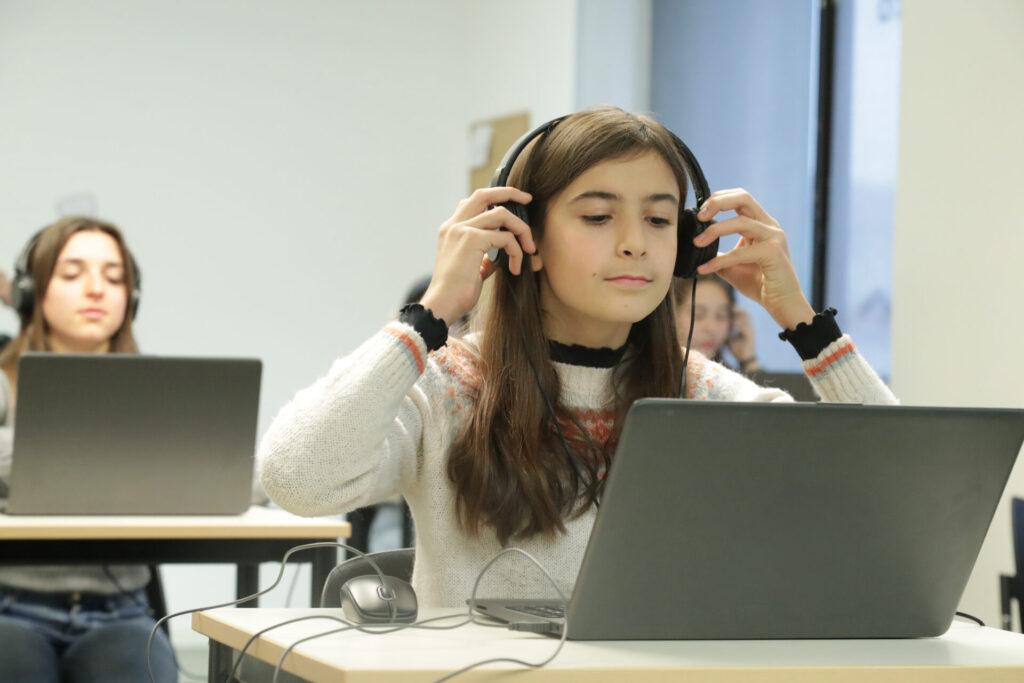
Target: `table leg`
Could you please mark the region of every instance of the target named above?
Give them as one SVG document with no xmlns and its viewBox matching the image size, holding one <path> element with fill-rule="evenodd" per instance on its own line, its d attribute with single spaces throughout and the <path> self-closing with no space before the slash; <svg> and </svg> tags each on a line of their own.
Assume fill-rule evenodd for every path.
<svg viewBox="0 0 1024 683">
<path fill-rule="evenodd" d="M 244 564 L 240 563 L 236 565 L 236 600 L 258 592 L 259 564 Z M 259 600 L 257 599 L 238 605 L 241 607 L 258 607 Z"/>
<path fill-rule="evenodd" d="M 337 563 L 337 548 L 326 547 L 313 549 L 311 580 L 311 606 L 319 607 L 320 599 L 325 584 L 330 573 Z"/>
<path fill-rule="evenodd" d="M 1000 575 L 1000 582 L 1001 627 L 1005 630 L 1012 631 L 1012 614 L 1011 591 L 1011 585 L 1012 577 L 1005 575 Z M 1022 626 L 1022 631 L 1024 631 L 1024 605 L 1021 606 Z"/>
<path fill-rule="evenodd" d="M 209 643 L 208 666 L 208 681 L 223 681 L 233 665 L 233 649 L 228 646 L 210 638 Z"/>
</svg>

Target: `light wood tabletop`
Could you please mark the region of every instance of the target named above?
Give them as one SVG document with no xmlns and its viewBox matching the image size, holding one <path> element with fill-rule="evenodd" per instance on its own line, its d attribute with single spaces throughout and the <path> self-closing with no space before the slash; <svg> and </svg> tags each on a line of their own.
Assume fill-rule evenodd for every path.
<svg viewBox="0 0 1024 683">
<path fill-rule="evenodd" d="M 319 538 L 328 539 L 349 536 L 351 528 L 347 521 L 333 518 L 302 518 L 280 509 L 253 506 L 240 515 L 195 516 L 185 515 L 125 516 L 112 515 L 100 516 L 42 516 L 0 515 L 0 540 L 32 540 L 55 539 L 80 540 L 147 539 L 268 538 Z"/>
<path fill-rule="evenodd" d="M 240 598 L 258 592 L 259 562 L 280 562 L 286 552 L 295 546 L 315 542 L 334 542 L 351 534 L 351 524 L 338 518 L 302 518 L 277 508 L 253 506 L 240 515 L 179 515 L 29 516 L 0 514 L 0 556 L 9 564 L 60 564 L 67 563 L 104 564 L 114 562 L 126 564 L 209 563 L 230 563 L 236 565 L 236 596 Z M 313 564 L 310 578 L 312 595 L 320 595 L 329 573 L 337 563 L 337 548 L 321 547 L 302 552 L 293 560 Z"/>
<path fill-rule="evenodd" d="M 684 679 L 687 683 L 878 682 L 923 683 L 927 682 L 1018 683 L 1024 680 L 1024 635 L 957 621 L 939 638 L 891 640 L 643 641 L 567 642 L 559 656 L 545 668 L 523 672 L 524 667 L 509 663 L 492 664 L 459 676 L 456 681 L 509 680 L 508 674 L 517 670 L 516 679 L 564 681 L 570 680 L 647 682 Z M 327 636 L 299 645 L 286 659 L 285 670 L 311 681 L 375 682 L 430 681 L 474 662 L 497 657 L 514 657 L 534 663 L 552 655 L 559 642 L 553 638 L 470 624 L 451 631 L 408 629 L 382 636 L 350 631 Z M 301 616 L 343 616 L 339 609 L 275 609 L 248 610 L 222 609 L 193 614 L 193 629 L 211 639 L 211 672 L 216 670 L 215 657 L 230 668 L 232 650 L 239 650 L 253 633 L 274 624 Z M 324 618 L 286 625 L 262 635 L 249 651 L 258 660 L 274 665 L 287 647 L 298 639 L 343 626 Z M 464 610 L 421 610 L 420 619 L 460 613 Z"/>
</svg>

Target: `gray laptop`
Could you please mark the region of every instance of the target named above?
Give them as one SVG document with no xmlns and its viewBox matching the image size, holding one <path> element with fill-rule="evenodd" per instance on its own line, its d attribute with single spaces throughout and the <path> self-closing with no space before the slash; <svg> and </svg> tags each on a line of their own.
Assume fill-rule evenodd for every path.
<svg viewBox="0 0 1024 683">
<path fill-rule="evenodd" d="M 250 503 L 261 372 L 260 360 L 162 357 L 120 354 L 88 355 L 60 354 L 26 354 L 20 359 L 8 514 L 237 514 L 247 509 Z"/>
<path fill-rule="evenodd" d="M 672 639 L 887 638 L 938 636 L 948 630 L 1013 465 L 1024 440 L 1024 410 L 806 404 L 724 403 L 650 399 L 638 401 L 629 412 L 586 553 L 566 612 L 555 602 L 479 600 L 480 612 L 508 621 L 551 623 L 548 633 L 558 634 L 568 613 L 568 638 L 580 640 Z"/>
</svg>

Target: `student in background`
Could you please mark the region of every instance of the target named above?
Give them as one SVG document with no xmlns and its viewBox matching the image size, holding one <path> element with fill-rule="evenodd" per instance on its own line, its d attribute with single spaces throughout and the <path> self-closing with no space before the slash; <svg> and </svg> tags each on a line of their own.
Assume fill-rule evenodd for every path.
<svg viewBox="0 0 1024 683">
<path fill-rule="evenodd" d="M 151 578 L 146 566 L 24 566 L 0 564 L 0 681 L 60 682 L 135 682 L 148 680 L 145 659 L 145 643 L 154 624 L 143 589 Z M 138 349 L 132 331 L 132 319 L 138 296 L 138 272 L 120 231 L 111 224 L 88 218 L 66 217 L 43 229 L 29 242 L 15 269 L 15 299 L 21 324 L 19 333 L 0 356 L 0 481 L 8 481 L 12 459 L 11 449 L 19 356 L 28 351 L 63 353 L 136 353 Z M 162 632 L 156 633 L 151 664 L 159 682 L 177 680 L 170 644 Z"/>
<path fill-rule="evenodd" d="M 335 361 L 320 380 L 300 392 L 278 413 L 259 446 L 260 477 L 270 497 L 283 507 L 302 516 L 337 514 L 401 494 L 408 502 L 416 523 L 414 587 L 421 607 L 464 606 L 481 568 L 503 548 L 518 547 L 536 557 L 567 594 L 575 583 L 626 411 L 638 397 L 678 397 L 683 360 L 670 293 L 677 252 L 678 217 L 688 189 L 684 158 L 669 133 L 654 120 L 610 107 L 571 114 L 533 140 L 518 158 L 506 187 L 483 188 L 461 202 L 439 231 L 433 279 L 425 295 L 351 353 Z M 816 315 L 803 294 L 789 257 L 784 231 L 753 197 L 739 189 L 714 192 L 701 208 L 701 221 L 735 210 L 738 217 L 718 221 L 694 241 L 702 248 L 721 236 L 740 233 L 743 245 L 702 265 L 700 273 L 717 272 L 767 310 L 787 334 L 825 400 L 893 404 L 895 398 L 838 327 L 832 309 Z M 687 397 L 706 400 L 791 401 L 781 390 L 766 389 L 693 351 L 686 370 Z M 541 573 L 510 561 L 482 579 L 478 594 L 501 598 L 550 596 L 553 591 Z M 448 326 L 476 307 L 481 310 L 482 328 L 457 340 L 447 337 Z M 509 200 L 527 206 L 529 225 L 502 205 Z M 508 269 L 485 258 L 491 248 L 508 255 Z M 491 280 L 487 298 L 480 297 L 486 280 Z"/>
<path fill-rule="evenodd" d="M 737 303 L 735 289 L 718 275 L 697 275 L 695 317 L 693 329 L 692 348 L 714 361 L 746 374 L 761 370 L 757 358 L 753 324 L 749 314 Z M 693 291 L 693 280 L 676 278 L 673 283 L 677 336 L 685 344 L 690 325 L 691 299 Z M 726 362 L 725 351 L 732 355 L 734 363 Z"/>
<path fill-rule="evenodd" d="M 0 270 L 0 304 L 11 306 L 11 283 L 5 271 Z"/>
<path fill-rule="evenodd" d="M 0 304 L 7 306 L 11 306 L 10 291 L 10 282 L 5 272 L 0 269 Z M 10 336 L 0 331 L 0 352 L 4 349 L 11 340 Z"/>
</svg>

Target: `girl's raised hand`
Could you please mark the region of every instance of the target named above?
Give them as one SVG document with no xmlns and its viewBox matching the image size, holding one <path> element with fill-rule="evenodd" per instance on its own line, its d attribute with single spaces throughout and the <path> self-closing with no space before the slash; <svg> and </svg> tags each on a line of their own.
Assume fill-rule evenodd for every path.
<svg viewBox="0 0 1024 683">
<path fill-rule="evenodd" d="M 480 295 L 483 283 L 497 268 L 485 255 L 492 249 L 504 250 L 508 255 L 510 272 L 517 275 L 521 272 L 524 251 L 531 254 L 537 252 L 530 227 L 506 208 L 497 205 L 510 201 L 526 204 L 533 199 L 530 194 L 512 187 L 494 187 L 477 190 L 460 202 L 452 216 L 442 224 L 439 230 L 437 254 L 431 282 L 421 301 L 422 305 L 450 325 L 474 307 Z"/>
<path fill-rule="evenodd" d="M 777 221 L 769 215 L 749 193 L 741 188 L 714 192 L 703 205 L 697 216 L 702 220 L 710 220 L 723 211 L 735 211 L 736 216 L 715 223 L 694 239 L 695 246 L 705 246 L 717 238 L 731 234 L 741 235 L 738 244 L 727 253 L 722 253 L 697 269 L 700 274 L 717 273 L 743 294 L 763 306 L 778 324 L 787 329 L 792 329 L 802 322 L 810 323 L 815 314 L 803 293 L 790 257 L 785 233 Z"/>
</svg>

